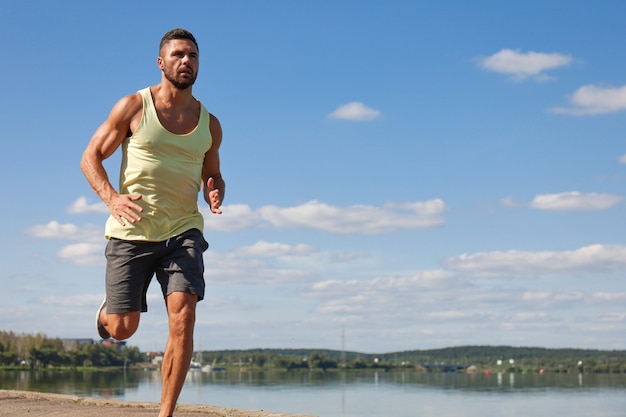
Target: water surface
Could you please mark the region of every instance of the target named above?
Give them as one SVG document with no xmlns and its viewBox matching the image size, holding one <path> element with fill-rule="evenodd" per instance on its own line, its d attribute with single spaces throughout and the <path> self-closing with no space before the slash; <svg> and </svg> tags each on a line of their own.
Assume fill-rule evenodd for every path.
<svg viewBox="0 0 626 417">
<path fill-rule="evenodd" d="M 329 417 L 402 417 L 425 416 L 484 417 L 488 415 L 503 417 L 553 417 L 559 415 L 570 417 L 626 417 L 626 374 L 490 374 L 473 374 L 363 371 L 359 372 L 265 372 L 190 372 L 179 402 L 258 410 L 269 410 Z M 0 372 L 0 388 L 37 391 L 145 402 L 158 402 L 161 388 L 159 371 L 94 372 L 9 371 Z"/>
</svg>

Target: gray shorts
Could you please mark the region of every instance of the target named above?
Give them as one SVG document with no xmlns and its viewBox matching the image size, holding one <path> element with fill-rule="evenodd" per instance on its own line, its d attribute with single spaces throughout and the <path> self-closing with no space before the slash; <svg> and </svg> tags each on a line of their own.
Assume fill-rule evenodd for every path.
<svg viewBox="0 0 626 417">
<path fill-rule="evenodd" d="M 128 241 L 112 238 L 108 241 L 105 252 L 107 261 L 106 274 L 106 300 L 108 313 L 147 312 L 146 294 L 150 283 L 155 274 L 161 286 L 162 292 L 164 297 L 174 292 L 184 292 L 197 295 L 199 300 L 203 299 L 205 290 L 203 254 L 208 248 L 208 244 L 199 230 L 193 229 L 165 241 L 159 242 Z"/>
</svg>

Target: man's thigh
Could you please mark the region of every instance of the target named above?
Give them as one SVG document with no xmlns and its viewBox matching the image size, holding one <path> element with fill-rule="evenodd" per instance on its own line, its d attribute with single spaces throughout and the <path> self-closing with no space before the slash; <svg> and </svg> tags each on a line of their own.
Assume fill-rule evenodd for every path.
<svg viewBox="0 0 626 417">
<path fill-rule="evenodd" d="M 106 284 L 107 312 L 111 314 L 141 311 L 147 311 L 146 293 L 151 280 L 155 272 L 158 259 L 159 252 L 164 244 L 160 242 L 144 242 L 128 241 L 117 239 L 110 239 L 107 245 L 105 253 L 107 261 L 106 276 Z"/>
<path fill-rule="evenodd" d="M 165 297 L 175 292 L 182 292 L 196 295 L 200 301 L 204 298 L 205 288 L 203 254 L 208 248 L 208 244 L 199 230 L 193 229 L 169 240 L 168 244 L 169 252 L 161 258 L 156 273 L 159 282 L 164 296 Z"/>
</svg>

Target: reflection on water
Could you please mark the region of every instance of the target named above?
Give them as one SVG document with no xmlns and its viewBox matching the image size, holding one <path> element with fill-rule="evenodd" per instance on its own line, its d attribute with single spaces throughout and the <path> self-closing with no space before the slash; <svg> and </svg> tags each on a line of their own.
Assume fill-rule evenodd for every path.
<svg viewBox="0 0 626 417">
<path fill-rule="evenodd" d="M 525 374 L 501 373 L 489 375 L 473 374 L 400 372 L 286 372 L 276 371 L 254 372 L 189 372 L 180 402 L 185 403 L 213 404 L 228 407 L 273 410 L 333 417 L 415 416 L 423 415 L 483 417 L 486 406 L 492 415 L 507 416 L 552 416 L 556 415 L 612 417 L 622 415 L 626 409 L 626 374 Z M 0 389 L 27 390 L 137 401 L 158 401 L 161 383 L 159 371 L 132 370 L 111 372 L 0 371 Z"/>
<path fill-rule="evenodd" d="M 131 372 L 110 372 L 88 371 L 81 372 L 73 371 L 26 371 L 0 371 L 0 388 L 29 391 L 49 392 L 90 397 L 94 396 L 111 397 L 123 397 L 125 389 L 139 386 L 141 374 Z"/>
</svg>

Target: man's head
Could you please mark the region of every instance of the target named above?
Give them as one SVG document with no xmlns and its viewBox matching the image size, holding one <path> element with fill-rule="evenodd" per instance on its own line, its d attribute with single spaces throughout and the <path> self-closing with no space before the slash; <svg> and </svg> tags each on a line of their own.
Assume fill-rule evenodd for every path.
<svg viewBox="0 0 626 417">
<path fill-rule="evenodd" d="M 165 78 L 177 89 L 184 90 L 192 86 L 196 79 L 199 66 L 199 55 L 197 43 L 194 37 L 189 31 L 182 29 L 173 29 L 165 34 L 161 40 L 159 52 L 158 64 L 162 71 Z"/>
<path fill-rule="evenodd" d="M 160 42 L 159 49 L 160 53 L 165 44 L 172 40 L 177 39 L 185 39 L 191 41 L 196 47 L 199 52 L 199 48 L 196 40 L 192 33 L 184 29 L 180 28 L 176 28 L 171 30 L 164 34 Z"/>
</svg>

